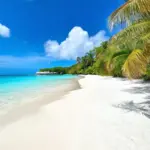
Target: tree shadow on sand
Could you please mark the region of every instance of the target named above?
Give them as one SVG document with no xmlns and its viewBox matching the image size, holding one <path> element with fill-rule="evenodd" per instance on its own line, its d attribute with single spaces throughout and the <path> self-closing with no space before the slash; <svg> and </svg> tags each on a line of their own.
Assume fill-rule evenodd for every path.
<svg viewBox="0 0 150 150">
<path fill-rule="evenodd" d="M 139 103 L 139 101 L 137 104 L 135 99 L 133 102 L 133 100 L 126 102 L 120 104 L 115 106 L 115 107 L 123 109 L 129 112 L 133 111 L 134 112 L 142 114 L 148 118 L 150 119 L 150 83 L 148 83 L 142 82 L 141 84 L 131 88 L 123 90 L 123 91 L 133 94 L 143 94 L 147 95 L 143 98 L 145 99 L 144 101 Z M 138 84 L 140 83 L 138 82 L 137 82 Z"/>
</svg>

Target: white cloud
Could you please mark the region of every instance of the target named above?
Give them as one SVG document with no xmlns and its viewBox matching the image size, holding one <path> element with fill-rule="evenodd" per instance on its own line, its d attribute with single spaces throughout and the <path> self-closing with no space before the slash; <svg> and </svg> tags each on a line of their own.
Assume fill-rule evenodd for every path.
<svg viewBox="0 0 150 150">
<path fill-rule="evenodd" d="M 109 38 L 110 37 L 106 36 L 106 32 L 104 30 L 100 31 L 95 35 L 90 37 L 87 31 L 85 31 L 80 27 L 74 27 L 69 33 L 67 38 L 59 44 L 57 41 L 51 40 L 49 40 L 44 44 L 46 55 L 56 59 L 64 59 L 68 60 L 72 59 L 75 60 L 76 58 L 76 57 L 80 56 L 80 57 L 84 55 L 90 50 L 91 50 L 95 47 L 100 46 L 100 44 L 104 41 L 108 40 Z"/>
<path fill-rule="evenodd" d="M 0 36 L 3 37 L 7 38 L 10 37 L 10 29 L 4 25 L 0 24 Z"/>
</svg>

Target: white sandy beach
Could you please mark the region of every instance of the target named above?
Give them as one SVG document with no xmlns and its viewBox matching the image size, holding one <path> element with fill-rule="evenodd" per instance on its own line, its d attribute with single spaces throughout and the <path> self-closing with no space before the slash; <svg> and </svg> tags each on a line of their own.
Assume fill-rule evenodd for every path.
<svg viewBox="0 0 150 150">
<path fill-rule="evenodd" d="M 149 103 L 142 103 L 149 100 L 144 98 L 150 95 L 146 92 L 148 84 L 144 85 L 135 81 L 123 81 L 120 79 L 114 79 L 110 77 L 90 76 L 86 76 L 85 78 L 78 80 L 82 88 L 71 92 L 60 99 L 48 104 L 42 106 L 34 113 L 24 115 L 17 120 L 10 123 L 4 126 L 0 125 L 0 150 L 150 150 L 150 130 Z"/>
</svg>

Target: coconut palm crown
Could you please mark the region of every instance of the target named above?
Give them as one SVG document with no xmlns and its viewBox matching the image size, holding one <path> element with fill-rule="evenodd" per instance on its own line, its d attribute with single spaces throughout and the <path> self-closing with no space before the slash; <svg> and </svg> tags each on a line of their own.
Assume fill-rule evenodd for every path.
<svg viewBox="0 0 150 150">
<path fill-rule="evenodd" d="M 143 49 L 135 49 L 128 57 L 125 63 L 122 68 L 124 75 L 130 78 L 136 78 L 141 76 L 145 73 L 147 64 L 149 63 L 150 57 L 150 50 L 148 44 L 149 46 L 150 40 L 150 0 L 129 0 L 119 8 L 114 12 L 113 12 L 109 18 L 109 26 L 111 30 L 117 26 L 120 25 L 127 28 L 125 28 L 121 31 L 115 35 L 115 39 L 114 37 L 111 42 L 118 43 L 116 44 L 123 43 L 128 43 L 131 41 L 136 41 L 138 45 L 139 42 L 143 43 Z"/>
</svg>

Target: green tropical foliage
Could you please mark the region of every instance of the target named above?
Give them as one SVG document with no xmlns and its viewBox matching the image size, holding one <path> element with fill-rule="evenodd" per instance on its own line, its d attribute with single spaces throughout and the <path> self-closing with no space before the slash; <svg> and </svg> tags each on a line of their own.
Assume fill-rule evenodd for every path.
<svg viewBox="0 0 150 150">
<path fill-rule="evenodd" d="M 130 55 L 129 55 L 125 61 L 125 62 L 122 69 L 125 76 L 128 76 L 130 78 L 134 77 L 135 78 L 140 78 L 144 73 L 145 75 L 147 64 L 147 60 L 145 56 L 144 58 L 143 51 L 139 49 L 135 50 L 134 49 Z"/>
<path fill-rule="evenodd" d="M 112 29 L 118 25 L 123 25 L 128 28 L 126 28 L 121 31 L 117 34 L 115 36 L 112 40 L 111 42 L 114 43 L 122 43 L 126 44 L 131 42 L 129 41 L 136 42 L 136 46 L 140 43 L 142 45 L 142 49 L 141 50 L 133 50 L 132 54 L 127 59 L 123 67 L 123 74 L 129 78 L 138 78 L 145 74 L 146 68 L 149 63 L 150 55 L 149 51 L 150 51 L 149 47 L 146 47 L 146 45 L 149 45 L 150 39 L 150 1 L 148 0 L 128 0 L 128 1 L 114 12 L 111 15 L 109 19 L 109 24 L 111 29 Z M 137 49 L 140 49 L 140 47 L 137 47 Z"/>
<path fill-rule="evenodd" d="M 139 78 L 143 77 L 146 80 L 150 79 L 150 0 L 126 0 L 124 4 L 111 14 L 109 18 L 109 26 L 111 30 L 118 26 L 119 26 L 123 29 L 115 35 L 108 41 L 101 43 L 101 46 L 95 48 L 87 53 L 82 57 L 77 57 L 77 62 L 74 66 L 64 68 L 60 67 L 54 68 L 49 69 L 49 71 L 54 71 L 64 74 L 68 73 L 71 74 L 90 74 L 105 75 L 118 77 Z"/>
</svg>

